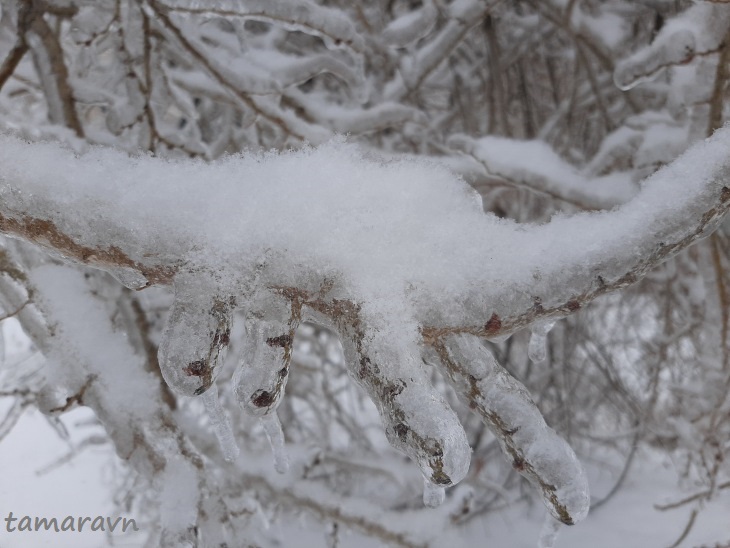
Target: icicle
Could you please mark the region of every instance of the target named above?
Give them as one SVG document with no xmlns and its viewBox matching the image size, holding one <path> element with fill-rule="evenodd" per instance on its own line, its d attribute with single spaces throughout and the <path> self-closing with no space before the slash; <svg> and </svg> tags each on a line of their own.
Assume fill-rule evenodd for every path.
<svg viewBox="0 0 730 548">
<path fill-rule="evenodd" d="M 538 542 L 538 548 L 554 548 L 556 545 L 556 541 L 559 533 L 563 525 L 558 520 L 554 519 L 550 513 L 548 512 L 545 517 Z"/>
<path fill-rule="evenodd" d="M 231 462 L 236 460 L 240 451 L 236 443 L 231 423 L 229 418 L 220 404 L 218 390 L 216 385 L 212 385 L 202 396 L 203 402 L 207 412 L 216 436 L 218 440 L 225 460 Z"/>
<path fill-rule="evenodd" d="M 275 411 L 262 417 L 261 422 L 272 449 L 274 460 L 274 467 L 278 473 L 283 474 L 287 472 L 289 468 L 289 459 L 286 451 L 284 434 L 278 417 Z"/>
<path fill-rule="evenodd" d="M 445 501 L 445 488 L 435 484 L 426 478 L 424 478 L 424 484 L 423 499 L 424 505 L 430 508 L 437 508 Z"/>
<path fill-rule="evenodd" d="M 532 362 L 537 363 L 544 361 L 547 357 L 547 335 L 555 323 L 554 321 L 535 324 L 532 328 L 532 331 L 528 347 L 528 356 Z"/>
</svg>

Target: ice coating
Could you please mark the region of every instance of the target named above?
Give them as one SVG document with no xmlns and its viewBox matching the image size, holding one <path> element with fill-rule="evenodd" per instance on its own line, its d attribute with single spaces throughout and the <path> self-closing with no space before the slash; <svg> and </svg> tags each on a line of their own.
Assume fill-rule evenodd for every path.
<svg viewBox="0 0 730 548">
<path fill-rule="evenodd" d="M 293 337 L 299 321 L 291 321 L 291 310 L 283 301 L 271 299 L 268 303 L 268 308 L 260 314 L 255 314 L 247 318 L 245 327 L 246 331 L 242 360 L 234 376 L 234 391 L 238 402 L 242 410 L 249 415 L 261 417 L 275 411 L 283 397 L 288 378 L 293 345 Z"/>
<path fill-rule="evenodd" d="M 385 324 L 373 325 L 359 317 L 354 324 L 355 330 L 341 329 L 340 333 L 346 361 L 350 374 L 360 386 L 364 388 L 377 407 L 389 442 L 395 448 L 409 456 L 419 466 L 424 477 L 436 485 L 449 486 L 460 482 L 468 471 L 471 455 L 471 449 L 462 426 L 455 413 L 431 384 L 418 357 L 418 350 L 409 346 L 399 346 L 393 341 L 404 340 L 399 333 L 408 327 Z"/>
<path fill-rule="evenodd" d="M 458 393 L 468 395 L 469 404 L 481 417 L 500 442 L 503 453 L 517 471 L 528 479 L 541 493 L 545 504 L 552 516 L 563 523 L 572 525 L 587 516 L 590 501 L 587 479 L 583 468 L 570 446 L 547 424 L 524 386 L 507 372 L 477 338 L 467 335 L 449 336 L 441 346 L 437 345 L 437 353 Z"/>
<path fill-rule="evenodd" d="M 547 358 L 547 335 L 552 328 L 555 322 L 553 320 L 548 322 L 539 322 L 533 325 L 531 329 L 531 334 L 528 346 L 528 357 L 535 363 L 539 363 L 543 361 Z"/>
<path fill-rule="evenodd" d="M 274 460 L 274 466 L 276 471 L 281 474 L 285 474 L 289 468 L 289 458 L 286 451 L 284 433 L 276 411 L 262 417 L 261 422 L 271 447 Z"/>
<path fill-rule="evenodd" d="M 229 462 L 235 461 L 240 453 L 240 450 L 236 442 L 231 423 L 229 418 L 220 404 L 217 385 L 213 384 L 210 389 L 203 393 L 202 398 L 205 407 L 209 417 L 210 423 L 219 442 L 224 459 Z"/>
<path fill-rule="evenodd" d="M 175 297 L 158 352 L 160 367 L 163 377 L 167 383 L 176 393 L 186 396 L 200 395 L 210 388 L 219 372 L 223 357 L 229 343 L 231 320 L 231 311 L 234 303 L 230 297 L 223 297 L 206 285 L 208 280 L 201 280 L 182 274 L 175 279 Z"/>
<path fill-rule="evenodd" d="M 434 484 L 429 479 L 425 478 L 424 479 L 423 502 L 426 507 L 433 508 L 439 507 L 445 501 L 445 488 L 439 485 Z"/>
</svg>

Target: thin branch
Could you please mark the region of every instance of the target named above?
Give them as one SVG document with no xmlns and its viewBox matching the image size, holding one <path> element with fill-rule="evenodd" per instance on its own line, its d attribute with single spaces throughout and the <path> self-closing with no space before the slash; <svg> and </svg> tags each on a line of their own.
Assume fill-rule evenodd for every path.
<svg viewBox="0 0 730 548">
<path fill-rule="evenodd" d="M 246 485 L 262 491 L 262 493 L 278 501 L 296 508 L 303 509 L 324 520 L 334 521 L 378 539 L 390 546 L 398 546 L 404 548 L 426 548 L 428 544 L 411 539 L 406 533 L 391 529 L 376 520 L 349 511 L 336 501 L 324 502 L 321 496 L 317 499 L 298 493 L 294 489 L 281 488 L 274 485 L 262 477 L 248 474 L 244 474 L 243 478 Z"/>
<path fill-rule="evenodd" d="M 663 504 L 654 504 L 654 508 L 661 511 L 665 511 L 675 509 L 697 500 L 703 499 L 711 495 L 711 490 L 708 489 L 694 494 L 675 502 Z M 715 488 L 715 492 L 721 490 L 730 488 L 730 480 L 719 485 Z"/>
<path fill-rule="evenodd" d="M 19 35 L 17 42 L 4 60 L 0 68 L 0 91 L 7 81 L 12 75 L 29 48 L 22 35 Z"/>
</svg>

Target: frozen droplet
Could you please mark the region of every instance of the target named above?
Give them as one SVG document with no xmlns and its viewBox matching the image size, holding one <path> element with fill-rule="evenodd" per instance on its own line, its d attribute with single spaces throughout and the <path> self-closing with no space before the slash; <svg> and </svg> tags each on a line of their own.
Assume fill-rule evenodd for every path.
<svg viewBox="0 0 730 548">
<path fill-rule="evenodd" d="M 556 545 L 557 537 L 563 525 L 558 520 L 554 519 L 550 513 L 547 513 L 543 523 L 538 542 L 538 548 L 554 548 Z"/>
<path fill-rule="evenodd" d="M 224 459 L 230 463 L 236 460 L 240 451 L 236 443 L 235 438 L 230 420 L 220 403 L 217 386 L 213 385 L 202 396 L 203 402 L 209 417 L 210 423 L 219 442 Z"/>
<path fill-rule="evenodd" d="M 528 347 L 528 356 L 532 362 L 537 363 L 544 361 L 547 357 L 547 335 L 554 324 L 554 320 L 550 322 L 543 322 L 536 324 L 532 327 L 531 335 Z"/>
<path fill-rule="evenodd" d="M 275 411 L 262 417 L 261 422 L 271 447 L 274 459 L 274 465 L 275 469 L 278 473 L 283 474 L 287 472 L 289 468 L 289 459 L 286 451 L 283 431 L 278 417 Z"/>
<path fill-rule="evenodd" d="M 445 501 L 445 488 L 435 484 L 425 478 L 424 479 L 423 502 L 426 507 L 433 508 L 439 507 Z"/>
</svg>

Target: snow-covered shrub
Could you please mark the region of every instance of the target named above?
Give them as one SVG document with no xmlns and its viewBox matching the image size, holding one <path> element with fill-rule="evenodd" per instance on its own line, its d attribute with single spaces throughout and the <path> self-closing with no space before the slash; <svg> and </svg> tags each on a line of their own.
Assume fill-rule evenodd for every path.
<svg viewBox="0 0 730 548">
<path fill-rule="evenodd" d="M 16 317 L 47 362 L 41 374 L 2 370 L 3 394 L 18 401 L 0 424 L 0 439 L 24 406 L 35 405 L 53 420 L 76 404 L 91 407 L 139 487 L 132 504 L 150 505 L 150 544 L 224 546 L 275 543 L 281 532 L 260 522 L 277 505 L 287 513 L 309 512 L 328 525 L 332 545 L 341 526 L 398 546 L 420 546 L 503 502 L 514 502 L 525 478 L 550 512 L 540 545 L 552 545 L 557 523 L 574 524 L 586 516 L 590 503 L 588 476 L 577 455 L 622 460 L 618 489 L 640 444 L 661 446 L 684 461 L 684 476 L 703 487 L 686 503 L 700 505 L 727 487 L 730 279 L 727 274 L 728 238 L 722 219 L 730 203 L 730 133 L 724 129 L 730 7 L 722 3 L 435 0 L 378 2 L 287 0 L 3 0 L 0 24 L 0 294 L 1 318 Z"/>
</svg>

